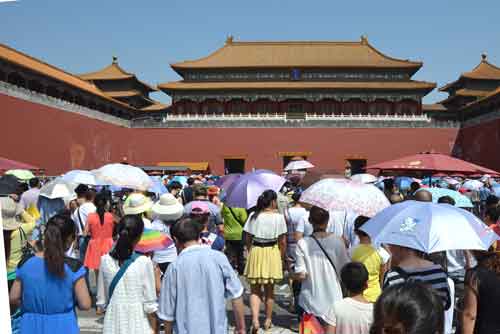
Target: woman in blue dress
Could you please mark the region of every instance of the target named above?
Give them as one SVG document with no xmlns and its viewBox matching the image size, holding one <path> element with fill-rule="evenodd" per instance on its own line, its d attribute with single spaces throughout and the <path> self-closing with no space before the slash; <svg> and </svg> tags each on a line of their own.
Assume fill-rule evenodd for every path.
<svg viewBox="0 0 500 334">
<path fill-rule="evenodd" d="M 77 260 L 64 257 L 66 252 L 74 241 L 75 235 L 75 224 L 68 215 L 56 215 L 48 221 L 43 238 L 43 251 L 37 253 L 19 264 L 16 272 L 17 276 L 10 292 L 10 304 L 16 306 L 20 306 L 22 314 L 20 324 L 20 333 L 52 334 L 57 333 L 78 334 L 79 330 L 75 309 L 77 305 L 80 309 L 87 310 L 91 307 L 91 301 L 84 277 L 86 270 Z"/>
</svg>

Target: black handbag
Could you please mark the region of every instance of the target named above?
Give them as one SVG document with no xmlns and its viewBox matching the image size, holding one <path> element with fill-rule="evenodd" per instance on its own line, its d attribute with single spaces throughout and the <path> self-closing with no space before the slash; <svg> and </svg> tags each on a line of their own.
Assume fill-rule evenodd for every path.
<svg viewBox="0 0 500 334">
<path fill-rule="evenodd" d="M 26 234 L 22 228 L 21 226 L 19 229 L 20 239 L 21 237 L 21 243 L 23 244 L 21 252 L 22 252 L 21 259 L 19 263 L 18 264 L 18 268 L 22 266 L 26 261 L 35 255 L 36 251 L 35 249 L 28 241 Z"/>
</svg>

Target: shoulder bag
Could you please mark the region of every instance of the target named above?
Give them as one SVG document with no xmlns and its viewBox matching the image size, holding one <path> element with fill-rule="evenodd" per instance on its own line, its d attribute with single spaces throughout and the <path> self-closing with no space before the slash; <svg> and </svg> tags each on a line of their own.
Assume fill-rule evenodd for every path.
<svg viewBox="0 0 500 334">
<path fill-rule="evenodd" d="M 343 297 L 346 297 L 347 295 L 347 291 L 341 279 L 340 274 L 337 270 L 337 269 L 333 261 L 328 254 L 317 238 L 313 235 L 311 235 L 311 237 L 318 245 L 330 263 L 334 270 L 336 274 L 337 279 L 341 288 Z"/>
<path fill-rule="evenodd" d="M 110 300 L 111 301 L 112 296 L 117 285 L 129 267 L 135 260 L 141 256 L 137 253 L 134 252 L 129 259 L 125 260 L 119 270 L 115 275 L 112 280 L 109 287 L 108 296 L 108 304 Z"/>
</svg>

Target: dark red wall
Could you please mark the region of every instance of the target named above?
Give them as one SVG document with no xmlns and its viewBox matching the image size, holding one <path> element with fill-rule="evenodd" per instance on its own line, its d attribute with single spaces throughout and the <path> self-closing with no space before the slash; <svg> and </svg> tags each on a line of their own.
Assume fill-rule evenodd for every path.
<svg viewBox="0 0 500 334">
<path fill-rule="evenodd" d="M 500 119 L 499 119 L 488 122 L 484 122 L 479 125 L 470 127 L 465 127 L 460 130 L 453 153 L 457 156 L 463 159 L 500 171 Z"/>
<path fill-rule="evenodd" d="M 216 173 L 223 173 L 224 157 L 247 155 L 246 168 L 267 168 L 279 171 L 282 167 L 282 159 L 278 152 L 312 152 L 310 160 L 321 169 L 336 169 L 343 172 L 346 158 L 358 157 L 367 159 L 369 164 L 423 151 L 433 150 L 450 154 L 456 142 L 458 129 L 406 129 L 394 128 L 378 129 L 326 128 L 248 128 L 244 129 L 234 128 L 148 129 L 128 129 L 78 115 L 0 94 L 1 129 L 0 136 L 0 156 L 33 164 L 46 169 L 49 175 L 76 168 L 91 169 L 109 162 L 120 161 L 125 155 L 132 164 L 148 165 L 163 161 L 183 161 L 192 162 L 207 161 Z"/>
</svg>

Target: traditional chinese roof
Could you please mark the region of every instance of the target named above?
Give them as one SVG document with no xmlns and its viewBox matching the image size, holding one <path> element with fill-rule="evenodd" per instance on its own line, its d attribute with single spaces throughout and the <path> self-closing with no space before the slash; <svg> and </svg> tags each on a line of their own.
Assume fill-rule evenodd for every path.
<svg viewBox="0 0 500 334">
<path fill-rule="evenodd" d="M 133 73 L 129 73 L 119 66 L 118 62 L 117 57 L 113 57 L 113 60 L 111 64 L 98 71 L 81 74 L 80 73 L 79 77 L 85 80 L 92 81 L 97 81 L 120 80 L 129 80 L 136 81 L 137 84 L 142 86 L 148 91 L 156 91 L 156 89 L 145 83 L 139 80 Z"/>
<path fill-rule="evenodd" d="M 487 56 L 483 53 L 481 62 L 472 70 L 461 74 L 458 80 L 452 82 L 438 89 L 441 91 L 447 91 L 452 88 L 456 87 L 465 79 L 488 80 L 500 80 L 500 68 L 494 65 L 487 61 Z"/>
<path fill-rule="evenodd" d="M 476 98 L 476 99 L 484 97 L 490 94 L 491 92 L 492 91 L 475 90 L 463 88 L 461 89 L 456 90 L 454 94 L 447 97 L 447 98 L 440 102 L 442 104 L 450 104 L 451 102 L 456 100 L 461 97 L 467 98 Z M 471 99 L 468 99 L 469 103 Z"/>
<path fill-rule="evenodd" d="M 107 95 L 94 85 L 80 78 L 61 69 L 9 47 L 3 44 L 0 44 L 0 59 L 5 61 L 11 63 L 39 74 L 69 85 L 105 99 L 118 104 L 129 107 L 129 106 L 122 102 L 114 99 Z"/>
<path fill-rule="evenodd" d="M 423 104 L 422 106 L 422 110 L 425 112 L 445 112 L 449 110 L 445 107 L 445 106 L 440 103 L 436 103 L 432 104 Z"/>
<path fill-rule="evenodd" d="M 106 94 L 114 98 L 127 98 L 137 96 L 143 95 L 142 94 L 140 91 L 136 90 L 126 90 L 124 91 L 110 91 L 106 92 Z"/>
<path fill-rule="evenodd" d="M 411 69 L 413 73 L 421 67 L 423 63 L 393 58 L 382 53 L 369 44 L 366 37 L 362 37 L 360 42 L 322 42 L 318 41 L 272 42 L 236 42 L 230 36 L 224 46 L 208 56 L 200 59 L 176 63 L 171 65 L 173 69 L 180 73 L 185 70 L 194 69 L 248 68 L 375 68 L 398 69 Z"/>
<path fill-rule="evenodd" d="M 152 112 L 163 111 L 169 108 L 169 105 L 167 105 L 157 102 L 155 102 L 155 103 L 149 106 L 148 106 L 141 109 L 139 110 L 147 112 Z"/>
<path fill-rule="evenodd" d="M 274 90 L 306 89 L 315 90 L 327 89 L 350 90 L 422 90 L 428 93 L 437 86 L 433 83 L 418 81 L 398 81 L 376 82 L 323 82 L 301 81 L 279 81 L 271 82 L 267 81 L 257 82 L 196 82 L 178 81 L 176 82 L 171 82 L 158 85 L 160 89 L 166 92 L 175 91 L 210 90 Z"/>
<path fill-rule="evenodd" d="M 489 103 L 489 102 L 494 100 L 500 98 L 500 87 L 497 88 L 497 89 L 491 92 L 487 95 L 462 107 L 461 109 L 467 109 L 472 107 L 476 107 L 481 105 Z"/>
</svg>

